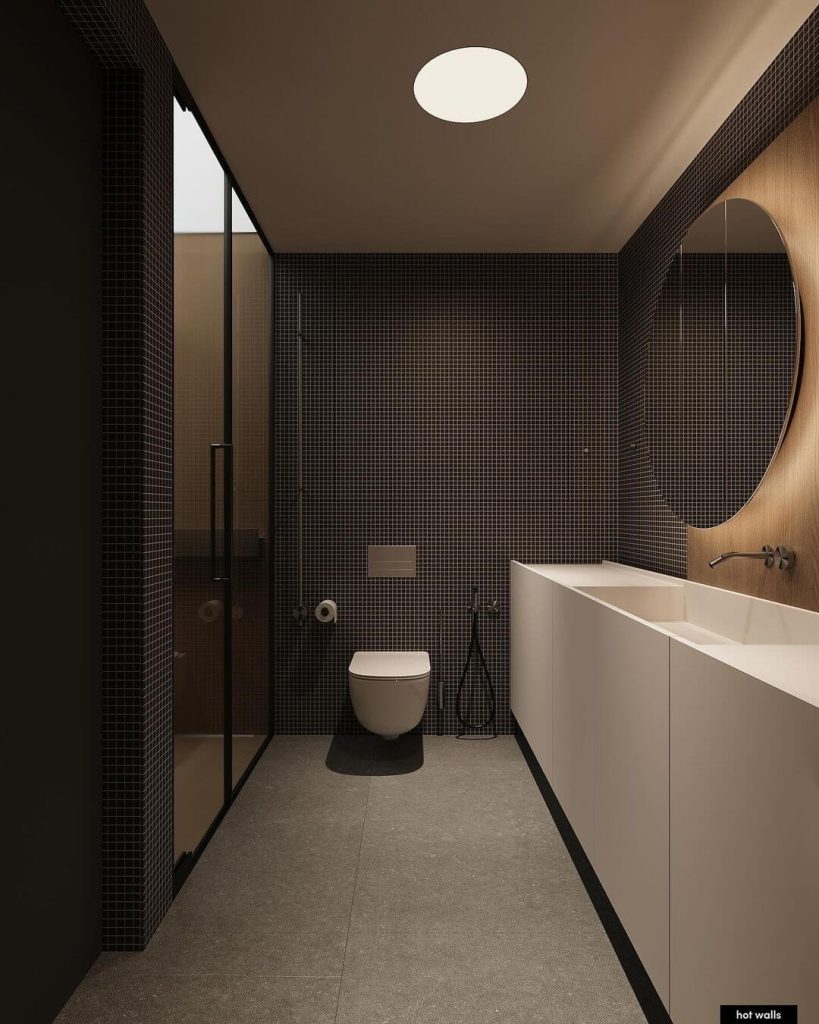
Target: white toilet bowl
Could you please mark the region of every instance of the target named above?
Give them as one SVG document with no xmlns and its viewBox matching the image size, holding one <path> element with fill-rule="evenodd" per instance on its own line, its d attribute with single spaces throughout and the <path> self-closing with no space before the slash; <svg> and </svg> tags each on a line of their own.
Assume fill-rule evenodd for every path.
<svg viewBox="0 0 819 1024">
<path fill-rule="evenodd" d="M 348 675 L 350 695 L 357 720 L 368 730 L 391 740 L 414 728 L 422 718 L 427 703 L 430 675 L 430 660 L 426 651 L 356 651 L 350 663 Z"/>
</svg>

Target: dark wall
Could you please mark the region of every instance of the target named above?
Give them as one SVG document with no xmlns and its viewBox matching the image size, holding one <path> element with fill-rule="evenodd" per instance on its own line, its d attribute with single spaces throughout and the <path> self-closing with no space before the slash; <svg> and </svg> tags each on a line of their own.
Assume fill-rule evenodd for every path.
<svg viewBox="0 0 819 1024">
<path fill-rule="evenodd" d="M 64 571 L 59 554 L 81 563 L 90 543 L 100 568 L 99 635 L 87 639 L 89 652 L 101 653 L 102 815 L 102 943 L 106 949 L 142 949 L 171 903 L 173 866 L 172 607 L 173 232 L 172 215 L 172 61 L 141 0 L 38 0 L 10 13 L 4 27 L 7 139 L 11 140 L 4 162 L 7 268 L 4 278 L 9 426 L 3 435 L 10 448 L 3 465 L 17 527 L 9 533 L 6 557 L 28 567 L 27 577 L 10 568 L 8 593 L 21 622 L 7 622 L 7 635 L 23 638 L 7 656 L 23 660 L 6 678 L 51 680 L 51 658 L 64 679 L 71 657 L 57 634 L 79 640 L 71 618 L 82 614 L 85 575 Z M 90 334 L 75 310 L 83 307 L 78 277 L 95 288 L 97 334 Z M 60 835 L 40 823 L 50 850 L 49 870 L 58 870 Z M 26 765 L 6 743 L 7 777 L 23 777 Z M 94 98 L 88 102 L 86 83 L 69 75 L 71 57 L 95 82 Z M 76 339 L 99 344 L 93 373 L 83 361 Z M 39 766 L 35 753 L 50 747 L 47 738 L 31 732 L 28 762 Z M 91 116 L 95 127 L 93 160 L 83 147 L 82 127 Z M 33 695 L 15 695 L 41 710 L 50 704 L 32 681 Z M 50 470 L 38 466 L 26 446 L 41 447 L 53 461 Z M 77 433 L 93 414 L 99 435 L 93 443 Z M 99 248 L 89 253 L 84 241 L 93 224 Z M 96 526 L 87 514 L 92 502 L 102 510 Z M 55 718 L 68 695 L 62 691 L 55 699 Z M 31 725 L 11 714 L 13 729 Z M 80 171 L 75 164 L 80 151 L 87 162 Z M 75 735 L 71 749 L 87 749 Z"/>
<path fill-rule="evenodd" d="M 484 649 L 499 695 L 499 729 L 508 732 L 508 561 L 589 561 L 615 556 L 617 257 L 610 255 L 498 255 L 280 255 L 275 260 L 276 348 L 275 519 L 275 728 L 278 733 L 358 730 L 347 696 L 347 668 L 354 649 L 426 649 L 433 660 L 432 687 L 423 729 L 457 731 L 452 704 L 470 634 L 466 606 L 472 584 L 501 601 L 501 619 L 482 622 Z M 305 602 L 311 615 L 300 631 L 290 613 L 296 602 L 295 527 L 295 413 L 296 293 L 304 292 L 305 360 Z M 369 543 L 416 543 L 419 572 L 416 579 L 368 579 L 366 562 Z M 340 621 L 335 627 L 317 624 L 312 609 L 325 596 L 338 601 Z M 442 672 L 448 710 L 438 715 L 433 691 Z"/>
<path fill-rule="evenodd" d="M 173 182 L 172 61 L 142 0 L 60 0 L 60 6 L 101 67 L 103 83 L 102 152 L 102 545 L 102 787 L 103 947 L 110 950 L 142 950 L 172 900 L 173 849 L 172 614 L 173 523 Z"/>
<path fill-rule="evenodd" d="M 0 46 L 5 138 L 10 143 L 2 164 L 5 250 L 3 279 L 5 412 L 2 455 L 5 526 L 3 565 L 5 581 L 2 754 L 5 797 L 3 854 L 4 904 L 3 1017 L 21 1024 L 51 1021 L 99 952 L 101 939 L 100 843 L 100 542 L 101 174 L 101 85 L 98 64 L 52 0 L 32 0 L 6 8 Z"/>
<path fill-rule="evenodd" d="M 619 557 L 622 562 L 683 577 L 687 573 L 686 526 L 668 507 L 653 476 L 646 419 L 647 361 L 657 303 L 669 266 L 689 227 L 818 94 L 819 90 L 819 8 L 808 19 L 619 253 Z"/>
</svg>

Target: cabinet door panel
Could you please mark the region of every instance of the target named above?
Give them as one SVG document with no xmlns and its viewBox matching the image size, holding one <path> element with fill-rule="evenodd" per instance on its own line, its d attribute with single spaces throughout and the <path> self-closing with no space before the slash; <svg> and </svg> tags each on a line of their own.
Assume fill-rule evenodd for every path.
<svg viewBox="0 0 819 1024">
<path fill-rule="evenodd" d="M 553 787 L 589 859 L 595 864 L 594 837 L 593 833 L 594 801 L 593 797 L 595 742 L 596 692 L 600 656 L 595 642 L 601 606 L 584 596 L 579 595 L 556 584 L 553 590 L 553 658 L 554 672 Z"/>
<path fill-rule="evenodd" d="M 545 774 L 551 779 L 553 769 L 552 758 L 552 582 L 541 575 L 513 561 L 510 572 L 510 668 L 511 710 Z"/>
<path fill-rule="evenodd" d="M 669 968 L 669 737 L 669 637 L 613 610 L 601 608 L 596 618 L 596 634 L 590 640 L 594 650 L 596 733 L 594 791 L 595 868 L 631 940 L 664 1003 L 668 1006 Z"/>
<path fill-rule="evenodd" d="M 798 1003 L 800 1020 L 819 1021 L 819 973 L 816 968 L 819 933 L 819 714 L 816 708 L 679 643 L 671 641 L 671 1014 L 675 1024 L 695 1024 L 718 1019 L 720 1003 Z"/>
</svg>

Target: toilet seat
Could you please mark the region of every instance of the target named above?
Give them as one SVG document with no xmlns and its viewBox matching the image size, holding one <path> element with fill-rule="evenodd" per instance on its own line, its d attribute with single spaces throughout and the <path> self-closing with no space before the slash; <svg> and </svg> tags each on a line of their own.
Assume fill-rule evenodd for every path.
<svg viewBox="0 0 819 1024">
<path fill-rule="evenodd" d="M 427 651 L 356 651 L 349 665 L 349 677 L 362 680 L 407 682 L 427 678 L 431 671 L 429 657 Z"/>
</svg>

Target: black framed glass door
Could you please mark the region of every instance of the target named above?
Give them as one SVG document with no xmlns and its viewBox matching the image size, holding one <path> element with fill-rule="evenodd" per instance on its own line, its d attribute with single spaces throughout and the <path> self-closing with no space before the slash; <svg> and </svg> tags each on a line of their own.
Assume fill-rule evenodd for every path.
<svg viewBox="0 0 819 1024">
<path fill-rule="evenodd" d="M 269 737 L 268 606 L 269 544 L 268 457 L 270 327 L 269 254 L 233 188 L 233 182 L 192 110 L 175 104 L 174 417 L 174 813 L 176 874 L 185 877 Z"/>
<path fill-rule="evenodd" d="M 224 285 L 226 238 L 224 227 L 224 173 L 192 113 L 175 105 L 174 224 L 174 676 L 175 860 L 195 850 L 224 806 L 225 716 L 226 673 L 229 668 L 225 639 L 226 581 L 225 511 L 227 507 L 225 481 L 228 456 L 224 394 L 226 355 Z"/>
</svg>

